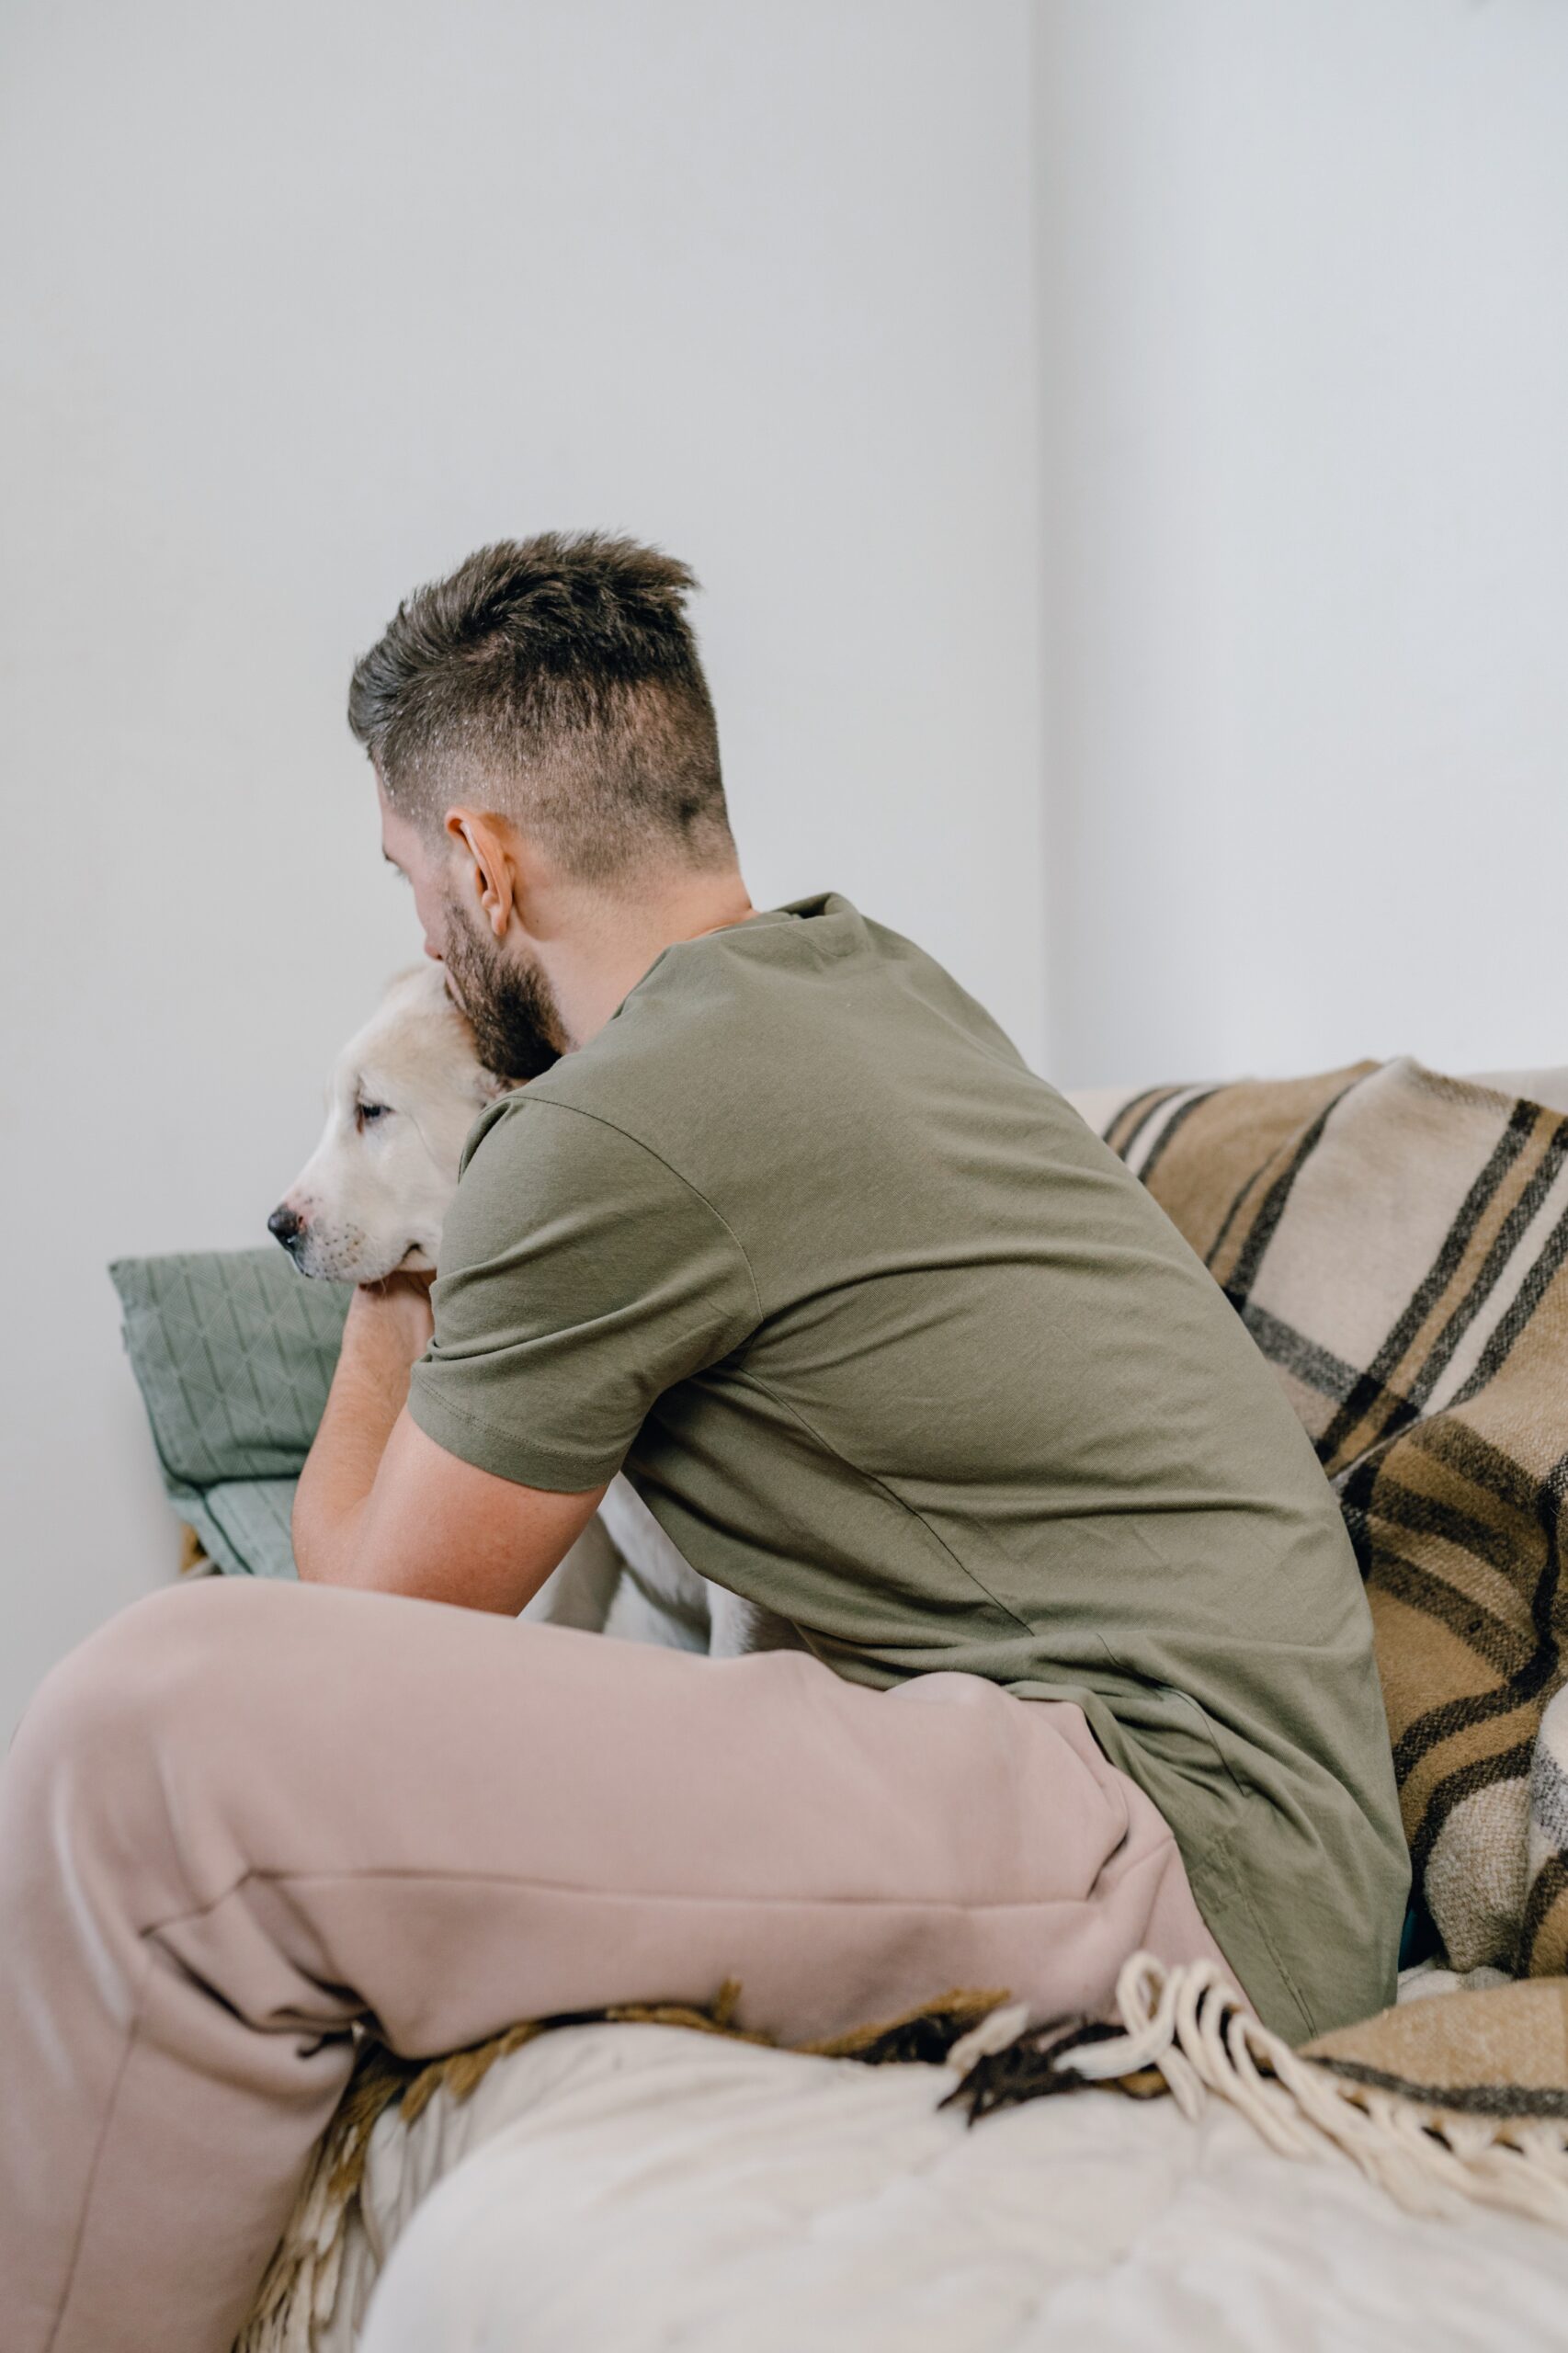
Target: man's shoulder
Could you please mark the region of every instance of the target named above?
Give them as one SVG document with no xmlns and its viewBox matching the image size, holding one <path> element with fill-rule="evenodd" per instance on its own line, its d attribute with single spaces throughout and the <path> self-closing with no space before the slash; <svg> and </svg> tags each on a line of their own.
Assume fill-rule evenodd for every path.
<svg viewBox="0 0 1568 2353">
<path fill-rule="evenodd" d="M 734 1097 L 724 1074 L 734 1067 L 728 1041 L 734 1029 L 720 1006 L 674 1005 L 664 1017 L 624 1022 L 619 1017 L 583 1048 L 568 1052 L 543 1073 L 490 1104 L 469 1132 L 460 1167 L 463 1179 L 482 1156 L 493 1182 L 506 1169 L 533 1192 L 554 1176 L 572 1183 L 597 1156 L 628 1157 L 625 1147 L 676 1165 L 676 1174 Z"/>
<path fill-rule="evenodd" d="M 580 1106 L 559 1086 L 546 1094 L 537 1079 L 493 1102 L 469 1132 L 443 1233 L 440 1258 L 442 1271 L 506 1259 L 525 1234 L 563 1240 L 590 1232 L 624 1257 L 635 1235 L 656 1224 L 671 1244 L 679 1220 L 699 1202 L 705 1221 L 714 1213 L 704 1188 L 679 1157 L 625 1121 Z"/>
<path fill-rule="evenodd" d="M 597 1120 L 663 1152 L 679 1139 L 699 1145 L 708 1130 L 728 1131 L 748 1075 L 765 1063 L 778 1080 L 792 1059 L 791 1040 L 804 1036 L 809 1019 L 795 990 L 773 984 L 808 952 L 771 920 L 742 946 L 732 938 L 680 942 L 665 951 L 599 1031 L 582 1047 L 566 1053 L 513 1099 Z"/>
<path fill-rule="evenodd" d="M 756 1166 L 866 1129 L 923 1116 L 942 1067 L 967 1065 L 971 1091 L 1040 1085 L 994 1020 L 941 965 L 903 935 L 866 917 L 840 893 L 824 893 L 665 950 L 597 1034 L 483 1116 L 471 1137 L 464 1166 L 493 1138 L 518 1154 L 591 1152 L 594 1124 L 636 1142 L 710 1198 L 748 1188 Z M 587 1131 L 576 1139 L 546 1137 L 546 1125 Z"/>
<path fill-rule="evenodd" d="M 534 1177 L 558 1164 L 568 1170 L 580 1153 L 593 1150 L 595 1130 L 608 1130 L 638 1143 L 636 1130 L 608 1113 L 603 1102 L 591 1099 L 597 1090 L 561 1085 L 550 1073 L 498 1097 L 483 1111 L 466 1137 L 460 1165 L 460 1182 L 482 1155 L 492 1178 L 506 1165 Z"/>
</svg>

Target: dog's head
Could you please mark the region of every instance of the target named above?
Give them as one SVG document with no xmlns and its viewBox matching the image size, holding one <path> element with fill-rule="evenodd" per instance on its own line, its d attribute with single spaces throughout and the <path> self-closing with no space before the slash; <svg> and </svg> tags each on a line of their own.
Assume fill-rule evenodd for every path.
<svg viewBox="0 0 1568 2353">
<path fill-rule="evenodd" d="M 462 1144 L 480 1110 L 506 1086 L 481 1066 L 468 1023 L 447 994 L 442 969 L 431 962 L 394 979 L 372 1018 L 347 1044 L 332 1075 L 326 1127 L 313 1154 L 267 1222 L 305 1275 L 357 1283 L 377 1281 L 399 1267 L 430 1270 L 436 1263 L 442 1226 L 456 1185 Z"/>
</svg>

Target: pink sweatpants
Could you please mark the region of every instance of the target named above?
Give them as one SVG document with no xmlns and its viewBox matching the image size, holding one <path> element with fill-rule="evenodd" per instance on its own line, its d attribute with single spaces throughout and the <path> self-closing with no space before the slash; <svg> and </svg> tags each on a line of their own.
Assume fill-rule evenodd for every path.
<svg viewBox="0 0 1568 2353">
<path fill-rule="evenodd" d="M 108 1625 L 45 1681 L 0 1776 L 0 2310 L 10 2353 L 226 2353 L 350 2068 L 349 2021 L 365 2018 L 402 2054 L 434 2054 L 529 2016 L 626 2000 L 710 1996 L 727 1974 L 744 1981 L 743 2022 L 795 2040 L 890 2015 L 956 1985 L 1006 1987 L 1046 2016 L 1106 2006 L 1120 1961 L 1142 1944 L 1171 1961 L 1218 1955 L 1157 1809 L 1103 1757 L 1075 1707 L 1019 1700 L 974 1677 L 940 1673 L 877 1695 L 791 1652 L 719 1663 L 400 1597 L 215 1579 L 144 1600 Z"/>
</svg>

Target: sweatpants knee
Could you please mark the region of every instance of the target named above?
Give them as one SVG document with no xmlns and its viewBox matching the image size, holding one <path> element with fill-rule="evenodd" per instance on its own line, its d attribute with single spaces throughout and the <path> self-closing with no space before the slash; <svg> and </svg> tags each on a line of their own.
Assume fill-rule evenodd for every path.
<svg viewBox="0 0 1568 2353">
<path fill-rule="evenodd" d="M 91 1846 L 112 1862 L 167 1847 L 171 1808 L 192 1771 L 204 1777 L 204 1755 L 231 1709 L 223 1690 L 244 1674 L 244 1598 L 216 1579 L 153 1594 L 116 1614 L 48 1673 L 20 1721 L 0 1777 L 0 1872 L 17 1869 L 25 1854 Z"/>
</svg>

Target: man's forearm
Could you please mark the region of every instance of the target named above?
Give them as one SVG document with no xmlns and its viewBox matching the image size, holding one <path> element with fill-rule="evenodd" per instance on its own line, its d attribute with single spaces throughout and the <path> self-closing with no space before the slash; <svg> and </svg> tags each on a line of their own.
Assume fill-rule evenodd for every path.
<svg viewBox="0 0 1568 2353">
<path fill-rule="evenodd" d="M 577 1538 L 604 1494 L 604 1483 L 580 1492 L 540 1491 L 477 1468 L 435 1444 L 405 1413 L 411 1369 L 425 1351 L 433 1329 L 427 1289 L 417 1278 L 398 1276 L 356 1292 L 345 1327 L 343 1348 L 322 1423 L 301 1478 L 293 1516 L 294 1552 L 301 1580 L 445 1602 L 516 1616 Z"/>
<path fill-rule="evenodd" d="M 385 1285 L 373 1293 L 357 1293 L 345 1329 L 344 1343 L 323 1418 L 301 1476 L 292 1516 L 293 1548 L 301 1580 L 349 1585 L 362 1580 L 358 1565 L 358 1540 L 365 1507 L 393 1427 L 407 1399 L 411 1369 L 428 1337 L 428 1306 L 423 1296 L 395 1297 Z"/>
</svg>

